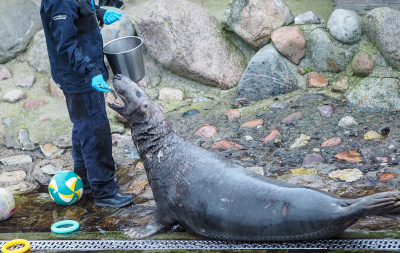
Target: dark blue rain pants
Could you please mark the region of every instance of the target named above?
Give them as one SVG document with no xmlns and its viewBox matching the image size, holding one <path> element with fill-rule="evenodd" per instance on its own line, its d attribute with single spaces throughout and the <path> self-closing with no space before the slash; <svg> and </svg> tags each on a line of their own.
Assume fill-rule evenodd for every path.
<svg viewBox="0 0 400 253">
<path fill-rule="evenodd" d="M 74 172 L 78 174 L 84 182 L 88 181 L 93 191 L 93 198 L 103 198 L 115 195 L 119 189 L 114 179 L 115 175 L 115 167 L 114 160 L 112 156 L 112 144 L 110 127 L 106 112 L 104 94 L 96 90 L 88 92 L 84 93 L 69 94 L 65 93 L 66 101 L 70 118 L 73 124 L 72 137 L 73 152 L 72 156 L 74 160 Z"/>
</svg>

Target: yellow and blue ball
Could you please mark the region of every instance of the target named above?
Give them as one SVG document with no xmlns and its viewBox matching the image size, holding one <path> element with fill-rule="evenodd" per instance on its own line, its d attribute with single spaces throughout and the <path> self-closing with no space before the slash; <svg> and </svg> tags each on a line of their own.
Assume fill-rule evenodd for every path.
<svg viewBox="0 0 400 253">
<path fill-rule="evenodd" d="M 0 188 L 0 221 L 6 220 L 7 219 L 13 214 L 15 207 L 15 202 L 12 193 L 8 190 L 4 188 Z"/>
<path fill-rule="evenodd" d="M 80 177 L 75 173 L 71 171 L 62 171 L 53 176 L 53 177 L 50 181 L 48 188 L 51 197 L 57 204 L 62 205 L 71 205 L 79 201 L 83 193 L 83 183 Z"/>
</svg>

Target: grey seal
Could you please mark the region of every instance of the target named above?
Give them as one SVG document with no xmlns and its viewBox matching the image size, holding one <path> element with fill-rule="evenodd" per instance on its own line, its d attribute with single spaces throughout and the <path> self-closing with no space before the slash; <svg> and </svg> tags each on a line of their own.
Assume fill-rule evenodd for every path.
<svg viewBox="0 0 400 253">
<path fill-rule="evenodd" d="M 132 237 L 143 238 L 159 232 L 164 232 L 179 223 L 188 232 L 202 237 L 223 240 L 256 241 L 300 240 L 326 238 L 339 234 L 360 218 L 369 215 L 382 215 L 398 213 L 400 211 L 398 194 L 394 192 L 379 193 L 354 199 L 343 199 L 319 190 L 297 185 L 290 184 L 259 175 L 223 158 L 212 152 L 197 146 L 183 139 L 172 131 L 163 112 L 138 85 L 125 76 L 116 75 L 113 80 L 114 89 L 123 102 L 123 105 L 109 104 L 110 107 L 126 118 L 131 128 L 133 141 L 143 162 L 156 204 L 156 209 L 149 224 L 139 229 L 132 229 L 126 233 Z"/>
</svg>

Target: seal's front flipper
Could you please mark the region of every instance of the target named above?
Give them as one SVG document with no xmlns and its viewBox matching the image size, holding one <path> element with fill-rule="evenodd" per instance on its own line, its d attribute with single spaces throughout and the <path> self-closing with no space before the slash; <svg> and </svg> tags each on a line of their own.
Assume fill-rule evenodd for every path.
<svg viewBox="0 0 400 253">
<path fill-rule="evenodd" d="M 125 232 L 124 234 L 134 239 L 140 239 L 148 237 L 155 234 L 159 232 L 161 232 L 158 228 L 150 224 L 146 226 L 136 227 L 132 228 L 126 231 Z"/>
<path fill-rule="evenodd" d="M 157 233 L 165 232 L 171 228 L 171 226 L 175 225 L 175 223 L 171 222 L 166 222 L 168 221 L 164 218 L 160 218 L 160 216 L 156 211 L 152 217 L 148 225 L 139 227 L 135 227 L 130 229 L 126 231 L 125 232 L 124 234 L 132 238 L 139 239 L 145 238 L 153 235 Z"/>
</svg>

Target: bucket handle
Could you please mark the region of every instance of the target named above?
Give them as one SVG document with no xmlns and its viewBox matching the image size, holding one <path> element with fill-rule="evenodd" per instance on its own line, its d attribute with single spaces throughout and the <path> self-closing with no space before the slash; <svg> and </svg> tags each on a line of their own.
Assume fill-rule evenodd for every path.
<svg viewBox="0 0 400 253">
<path fill-rule="evenodd" d="M 140 32 L 143 37 L 144 40 L 146 40 L 143 32 L 142 31 L 141 27 L 140 26 L 136 20 L 132 17 L 130 15 L 124 14 L 122 15 L 126 16 L 131 19 L 136 23 L 139 28 Z"/>
</svg>

